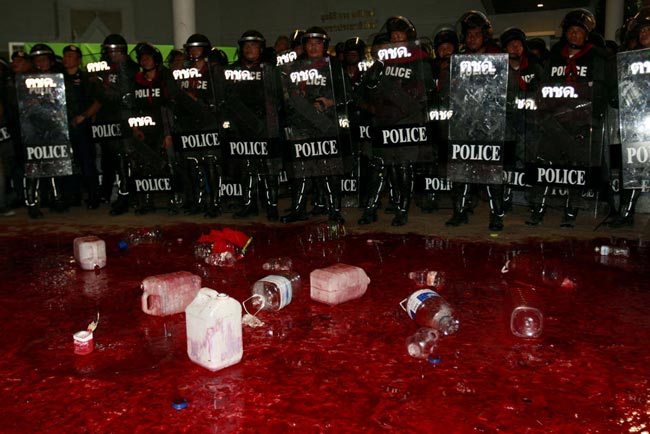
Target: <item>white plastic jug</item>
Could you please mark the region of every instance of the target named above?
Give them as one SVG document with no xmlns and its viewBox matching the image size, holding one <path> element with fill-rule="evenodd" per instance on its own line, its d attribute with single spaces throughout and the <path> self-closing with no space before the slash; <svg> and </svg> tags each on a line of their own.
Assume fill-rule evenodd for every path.
<svg viewBox="0 0 650 434">
<path fill-rule="evenodd" d="M 141 304 L 143 312 L 151 315 L 160 316 L 164 316 L 184 312 L 187 306 L 193 301 L 201 287 L 201 277 L 185 271 L 180 271 L 161 275 L 149 276 L 143 280 L 141 286 L 143 293 L 141 297 Z"/>
<path fill-rule="evenodd" d="M 310 274 L 310 295 L 313 300 L 330 305 L 336 305 L 352 299 L 361 298 L 367 289 L 370 279 L 362 268 L 345 264 L 339 263 L 326 268 L 313 270 Z"/>
<path fill-rule="evenodd" d="M 101 239 L 95 236 L 86 236 L 82 237 L 76 237 L 73 241 L 74 258 L 83 270 L 93 270 L 96 268 L 102 268 L 106 266 L 106 248 L 104 240 Z"/>
<path fill-rule="evenodd" d="M 243 354 L 242 333 L 242 308 L 240 303 L 226 294 L 221 293 L 209 288 L 201 288 L 196 297 L 186 309 L 187 350 L 189 358 L 194 362 L 212 371 L 216 371 L 237 363 L 241 360 Z"/>
</svg>

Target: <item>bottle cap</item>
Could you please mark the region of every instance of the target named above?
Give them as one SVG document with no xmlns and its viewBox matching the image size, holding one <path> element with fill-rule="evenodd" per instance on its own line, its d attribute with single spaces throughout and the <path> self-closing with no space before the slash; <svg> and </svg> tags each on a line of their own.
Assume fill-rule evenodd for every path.
<svg viewBox="0 0 650 434">
<path fill-rule="evenodd" d="M 118 243 L 118 248 L 120 251 L 124 251 L 128 249 L 128 245 L 126 241 L 124 240 L 120 240 Z"/>
<path fill-rule="evenodd" d="M 441 362 L 441 358 L 438 356 L 433 356 L 428 358 L 428 362 L 432 364 L 440 364 Z"/>
<path fill-rule="evenodd" d="M 175 409 L 180 410 L 185 409 L 188 405 L 188 403 L 186 399 L 184 398 L 177 398 L 172 401 L 172 407 Z"/>
</svg>

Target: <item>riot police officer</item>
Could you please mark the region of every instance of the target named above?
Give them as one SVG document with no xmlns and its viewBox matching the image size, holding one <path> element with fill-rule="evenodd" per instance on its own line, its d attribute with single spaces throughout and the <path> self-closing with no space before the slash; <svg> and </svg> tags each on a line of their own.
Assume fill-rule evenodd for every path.
<svg viewBox="0 0 650 434">
<path fill-rule="evenodd" d="M 632 46 L 634 50 L 650 49 L 650 7 L 642 7 L 639 11 L 630 21 L 627 28 L 626 38 L 628 47 Z M 638 189 L 631 189 L 621 188 L 619 212 L 606 224 L 613 228 L 630 227 L 634 226 L 634 217 L 636 205 L 642 191 Z"/>
<path fill-rule="evenodd" d="M 135 76 L 133 121 L 131 126 L 134 139 L 134 170 L 137 176 L 154 179 L 165 179 L 170 176 L 169 193 L 170 197 L 168 211 L 176 215 L 182 202 L 180 173 L 175 158 L 171 133 L 173 116 L 172 112 L 173 108 L 172 101 L 185 97 L 176 84 L 169 70 L 163 66 L 162 53 L 154 46 L 146 42 L 138 44 L 135 48 L 136 57 L 141 69 Z M 160 188 L 147 186 L 139 191 L 137 187 L 138 203 L 135 214 L 144 214 L 154 211 L 153 194 Z M 136 187 L 143 186 L 142 182 Z"/>
<path fill-rule="evenodd" d="M 132 151 L 131 135 L 122 129 L 131 115 L 134 81 L 134 77 L 140 67 L 130 58 L 126 41 L 123 36 L 116 34 L 110 34 L 104 40 L 102 46 L 102 58 L 109 66 L 108 70 L 99 71 L 96 75 L 98 85 L 96 90 L 95 103 L 81 115 L 84 119 L 95 118 L 95 125 L 110 126 L 111 131 L 116 133 L 109 135 L 108 140 L 101 142 L 102 157 L 101 161 L 102 181 L 100 193 L 105 200 L 110 201 L 113 185 L 117 176 L 118 191 L 117 198 L 111 205 L 110 215 L 120 215 L 128 211 L 130 198 L 130 155 Z"/>
<path fill-rule="evenodd" d="M 501 47 L 509 56 L 506 120 L 507 124 L 504 163 L 505 169 L 515 171 L 522 171 L 524 164 L 526 129 L 530 126 L 529 115 L 534 108 L 532 102 L 540 82 L 543 78 L 543 68 L 535 56 L 531 56 L 527 47 L 526 36 L 522 30 L 516 27 L 505 29 L 499 37 Z M 504 211 L 509 211 L 512 207 L 512 188 L 509 184 L 504 189 Z"/>
<path fill-rule="evenodd" d="M 209 64 L 209 58 L 212 46 L 210 41 L 205 35 L 196 33 L 188 38 L 184 48 L 188 64 L 185 69 L 175 71 L 174 75 L 182 91 L 195 102 L 192 108 L 183 110 L 179 107 L 175 112 L 176 118 L 175 129 L 176 149 L 185 165 L 189 178 L 187 183 L 189 187 L 186 205 L 186 212 L 193 214 L 204 212 L 204 217 L 213 218 L 221 215 L 221 197 L 222 151 L 220 135 L 221 109 L 223 94 L 223 70 L 220 66 Z"/>
<path fill-rule="evenodd" d="M 91 141 L 90 124 L 89 120 L 80 115 L 91 106 L 93 101 L 92 86 L 88 74 L 81 67 L 82 56 L 80 48 L 74 45 L 67 45 L 63 49 L 62 65 L 64 69 L 64 76 L 66 87 L 66 104 L 70 126 L 69 132 L 73 150 L 81 170 L 82 183 L 87 195 L 86 203 L 88 209 L 96 209 L 99 205 L 99 181 L 96 160 L 96 151 L 95 144 Z M 79 189 L 75 182 L 72 188 Z"/>
<path fill-rule="evenodd" d="M 258 194 L 263 192 L 265 196 L 263 201 L 269 221 L 277 221 L 279 217 L 277 208 L 278 194 L 279 172 L 282 166 L 282 160 L 279 147 L 280 127 L 280 103 L 282 97 L 279 78 L 275 65 L 264 61 L 262 56 L 267 44 L 264 37 L 258 30 L 248 30 L 242 34 L 238 42 L 239 48 L 239 59 L 225 70 L 225 94 L 224 115 L 228 128 L 224 129 L 228 153 L 231 158 L 231 163 L 241 163 L 241 181 L 243 193 L 243 202 L 239 210 L 233 214 L 233 218 L 245 218 L 258 215 Z"/>
<path fill-rule="evenodd" d="M 292 207 L 290 213 L 280 218 L 283 223 L 307 220 L 306 199 L 308 180 L 311 180 L 315 196 L 325 196 L 329 220 L 343 222 L 341 212 L 340 175 L 344 172 L 343 157 L 345 141 L 340 126 L 341 115 L 346 118 L 347 88 L 345 78 L 340 64 L 326 55 L 330 38 L 322 28 L 314 26 L 307 29 L 302 37 L 303 57 L 297 61 L 284 66 L 284 89 L 287 106 L 287 121 L 286 134 L 288 154 L 290 159 L 286 164 L 292 180 Z"/>
<path fill-rule="evenodd" d="M 460 30 L 460 41 L 463 45 L 462 54 L 495 54 L 501 52 L 492 39 L 493 28 L 491 23 L 482 12 L 471 10 L 462 15 L 458 22 Z M 468 222 L 468 213 L 472 210 L 471 197 L 471 185 L 463 182 L 454 182 L 452 189 L 453 203 L 453 216 L 444 224 L 455 227 Z M 503 184 L 487 184 L 486 189 L 488 194 L 490 210 L 490 216 L 489 229 L 495 231 L 503 230 Z"/>
<path fill-rule="evenodd" d="M 416 43 L 417 32 L 411 20 L 401 16 L 389 17 L 382 28 L 387 40 L 372 49 L 378 57 L 366 77 L 364 90 L 366 102 L 373 107 L 374 115 L 373 146 L 374 162 L 379 163 L 373 171 L 380 175 L 370 188 L 369 199 L 359 223 L 364 224 L 377 220 L 376 211 L 385 168 L 389 181 L 395 192 L 395 215 L 391 223 L 394 227 L 407 224 L 412 191 L 413 175 L 413 163 L 417 161 L 422 148 L 430 148 L 431 144 L 425 130 L 425 124 L 428 116 L 427 101 L 433 82 L 429 55 Z M 404 134 L 407 124 L 416 134 Z"/>
<path fill-rule="evenodd" d="M 603 116 L 607 106 L 607 81 L 605 75 L 605 70 L 606 61 L 603 50 L 595 47 L 589 40 L 590 33 L 594 30 L 596 24 L 594 15 L 590 11 L 583 9 L 579 9 L 568 12 L 561 23 L 562 33 L 562 39 L 552 47 L 545 74 L 551 84 L 560 85 L 579 85 L 590 88 L 593 93 L 592 102 L 591 129 L 599 132 L 603 124 Z M 581 188 L 573 187 L 568 187 L 561 227 L 574 227 L 578 210 L 576 203 L 581 192 Z M 540 187 L 535 187 L 533 191 L 533 206 L 531 218 L 525 223 L 532 225 L 536 225 L 542 222 L 544 216 L 546 204 L 546 190 L 542 191 Z M 591 143 L 588 137 L 582 134 L 587 139 L 586 147 L 600 151 L 600 133 L 591 134 Z M 572 153 L 580 153 L 582 158 L 591 158 L 589 150 L 576 150 Z M 600 164 L 600 158 L 598 162 L 590 162 Z M 576 142 L 573 146 L 579 146 Z M 576 162 L 567 162 L 571 164 Z"/>
<path fill-rule="evenodd" d="M 25 170 L 25 177 L 24 181 L 25 189 L 25 200 L 30 218 L 41 218 L 43 215 L 40 209 L 40 205 L 41 201 L 39 193 L 40 186 L 40 180 L 39 175 L 45 177 L 48 181 L 51 192 L 51 199 L 50 210 L 59 213 L 68 211 L 68 207 L 64 200 L 63 193 L 64 178 L 57 173 L 57 168 L 48 168 L 43 170 L 38 170 L 39 174 L 33 174 L 34 170 Z M 34 72 L 38 73 L 47 74 L 54 73 L 53 68 L 55 68 L 55 56 L 53 50 L 46 44 L 39 43 L 34 45 L 30 51 L 29 56 L 34 67 Z M 68 125 L 58 127 L 65 129 L 67 136 Z M 56 95 L 53 94 L 51 98 L 56 99 Z M 25 125 L 23 125 L 23 133 L 25 133 Z M 53 117 L 52 122 L 57 122 Z M 27 121 L 27 118 L 20 121 Z M 44 90 L 44 92 L 49 92 L 49 90 Z M 26 140 L 25 145 L 29 145 Z"/>
</svg>

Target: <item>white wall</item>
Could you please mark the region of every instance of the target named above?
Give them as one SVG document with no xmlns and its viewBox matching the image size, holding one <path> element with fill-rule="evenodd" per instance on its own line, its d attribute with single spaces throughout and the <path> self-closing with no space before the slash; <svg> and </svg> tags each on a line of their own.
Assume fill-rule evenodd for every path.
<svg viewBox="0 0 650 434">
<path fill-rule="evenodd" d="M 462 13 L 470 9 L 482 10 L 481 0 L 467 0 L 439 2 L 380 0 L 373 1 L 325 0 L 317 2 L 302 2 L 291 0 L 256 1 L 218 0 L 196 0 L 197 31 L 206 34 L 215 45 L 235 45 L 238 38 L 246 29 L 259 29 L 271 44 L 279 34 L 288 34 L 294 29 L 318 25 L 335 29 L 330 32 L 333 42 L 339 42 L 353 36 L 369 37 L 379 29 L 387 18 L 393 15 L 404 15 L 414 22 L 420 36 L 432 36 L 439 24 L 454 23 Z M 160 44 L 173 44 L 171 0 L 0 0 L 2 23 L 0 27 L 0 51 L 5 51 L 9 41 L 51 41 L 64 42 L 71 41 L 69 11 L 75 9 L 98 10 L 116 10 L 122 12 L 123 32 L 128 42 L 148 41 Z M 506 28 L 516 24 L 527 32 L 550 34 L 555 32 L 566 10 L 560 11 L 490 16 L 497 35 Z M 88 33 L 96 40 L 85 40 L 76 42 L 100 42 L 107 29 L 99 28 Z M 362 22 L 368 28 L 360 30 L 338 30 Z"/>
</svg>

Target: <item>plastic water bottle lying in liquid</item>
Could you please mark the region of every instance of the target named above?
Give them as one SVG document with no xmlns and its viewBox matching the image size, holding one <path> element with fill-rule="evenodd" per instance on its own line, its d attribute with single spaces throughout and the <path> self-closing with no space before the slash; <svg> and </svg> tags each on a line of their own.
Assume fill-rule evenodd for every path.
<svg viewBox="0 0 650 434">
<path fill-rule="evenodd" d="M 291 303 L 294 292 L 300 290 L 301 282 L 300 274 L 290 271 L 280 271 L 274 274 L 269 275 L 257 281 L 253 284 L 251 302 L 256 311 L 278 311 Z"/>
<path fill-rule="evenodd" d="M 425 327 L 419 329 L 416 333 L 410 336 L 406 340 L 406 348 L 409 355 L 414 358 L 419 359 L 427 359 L 437 350 L 440 333 L 438 330 L 430 328 L 423 328 Z"/>
<path fill-rule="evenodd" d="M 274 271 L 288 271 L 292 270 L 292 262 L 291 258 L 287 257 L 274 257 L 276 258 L 271 258 L 266 261 L 262 266 L 263 270 Z"/>
<path fill-rule="evenodd" d="M 414 292 L 406 299 L 400 303 L 402 307 L 413 320 L 420 326 L 436 329 L 446 335 L 451 335 L 457 333 L 459 326 L 459 322 L 454 316 L 453 310 L 447 301 L 436 292 L 430 289 L 423 289 Z"/>
<path fill-rule="evenodd" d="M 594 250 L 602 256 L 611 256 L 630 257 L 630 251 L 628 247 L 617 247 L 605 245 L 597 246 Z"/>
</svg>

